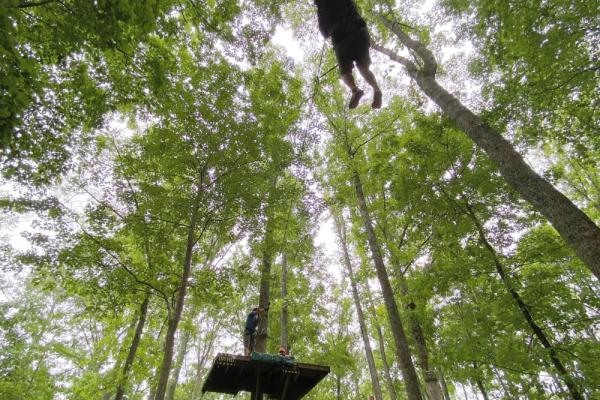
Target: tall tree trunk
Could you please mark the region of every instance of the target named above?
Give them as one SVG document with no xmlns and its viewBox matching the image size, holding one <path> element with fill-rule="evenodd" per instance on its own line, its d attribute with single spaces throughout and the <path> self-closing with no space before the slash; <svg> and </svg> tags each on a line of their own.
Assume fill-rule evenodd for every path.
<svg viewBox="0 0 600 400">
<path fill-rule="evenodd" d="M 478 387 L 481 392 L 484 399 L 485 400 L 489 400 L 489 398 L 483 382 L 479 376 L 479 367 L 477 363 L 473 361 L 473 367 L 475 370 L 477 374 L 476 382 Z"/>
<path fill-rule="evenodd" d="M 406 280 L 402 274 L 402 271 L 398 270 L 397 273 L 402 295 L 405 300 L 405 307 L 407 311 L 410 330 L 415 343 L 418 363 L 422 370 L 429 400 L 442 400 L 442 393 L 440 384 L 439 384 L 437 375 L 429 362 L 429 352 L 427 348 L 425 337 L 420 324 L 414 314 L 417 305 L 410 298 L 408 286 Z"/>
<path fill-rule="evenodd" d="M 476 381 L 478 387 L 483 396 L 484 400 L 489 400 L 489 398 L 486 390 L 481 379 L 478 378 Z"/>
<path fill-rule="evenodd" d="M 259 301 L 259 306 L 263 308 L 267 308 L 270 301 L 270 288 L 271 272 L 272 258 L 270 248 L 270 237 L 265 240 L 268 248 L 264 250 L 262 262 Z M 267 348 L 268 328 L 268 310 L 259 312 L 259 319 L 256 336 L 256 351 L 258 352 L 265 353 Z"/>
<path fill-rule="evenodd" d="M 425 337 L 420 324 L 415 315 L 416 305 L 410 295 L 408 285 L 402 268 L 397 261 L 397 257 L 389 245 L 391 256 L 396 278 L 398 282 L 400 290 L 407 313 L 411 335 L 414 341 L 417 355 L 418 364 L 422 371 L 426 390 L 429 400 L 443 400 L 443 396 L 440 384 L 436 373 L 430 364 L 429 359 L 429 352 L 427 348 Z M 385 238 L 387 241 L 387 233 Z"/>
<path fill-rule="evenodd" d="M 165 399 L 168 400 L 173 400 L 180 373 L 187 351 L 188 344 L 191 336 L 190 332 L 188 330 L 184 330 L 181 340 L 174 368 L 172 374 L 170 382 L 169 382 Z"/>
<path fill-rule="evenodd" d="M 381 326 L 378 320 L 377 315 L 371 296 L 368 286 L 364 291 L 367 295 L 367 302 L 370 312 L 371 316 L 371 320 L 376 330 L 378 337 L 379 350 L 380 350 L 383 368 L 386 381 L 386 386 L 390 400 L 397 400 L 397 396 L 392 377 L 390 371 L 390 367 L 387 359 L 386 352 L 386 347 L 384 338 Z"/>
<path fill-rule="evenodd" d="M 280 329 L 281 333 L 280 338 L 280 346 L 287 350 L 289 349 L 288 344 L 288 312 L 287 289 L 288 270 L 287 259 L 287 255 L 284 249 L 282 253 L 282 264 L 281 287 L 282 307 L 281 311 L 280 324 Z"/>
<path fill-rule="evenodd" d="M 341 378 L 339 374 L 336 374 L 336 398 L 337 400 L 341 400 Z"/>
<path fill-rule="evenodd" d="M 262 261 L 260 282 L 259 307 L 266 309 L 269 305 L 270 301 L 270 291 L 271 271 L 273 255 L 273 209 L 272 200 L 276 187 L 278 177 L 274 176 L 272 179 L 270 190 L 266 204 L 265 215 L 265 229 L 262 253 Z M 267 349 L 268 329 L 268 310 L 259 312 L 259 319 L 256 334 L 256 346 L 255 350 L 262 353 L 266 353 Z"/>
<path fill-rule="evenodd" d="M 354 301 L 356 310 L 361 333 L 363 339 L 366 357 L 369 369 L 374 395 L 376 400 L 382 400 L 383 398 L 376 367 L 371 347 L 368 333 L 356 283 L 353 272 L 347 244 L 345 223 L 339 215 L 333 219 L 335 219 L 337 233 L 342 247 L 343 259 L 348 272 Z"/>
<path fill-rule="evenodd" d="M 201 393 L 200 393 L 202 382 L 201 380 L 204 368 L 213 350 L 215 340 L 216 340 L 220 325 L 220 321 L 216 321 L 208 331 L 204 338 L 204 344 L 201 352 L 198 352 L 198 356 L 195 376 L 195 380 L 190 398 L 195 400 L 201 397 Z M 201 335 L 199 335 L 198 345 L 200 348 Z"/>
<path fill-rule="evenodd" d="M 198 195 L 194 204 L 187 237 L 186 252 L 178 295 L 176 300 L 175 309 L 169 317 L 168 326 L 165 339 L 163 360 L 161 365 L 158 384 L 156 390 L 154 400 L 164 400 L 165 395 L 172 362 L 175 336 L 182 315 L 192 263 L 193 250 L 196 243 L 196 237 L 195 232 L 198 220 L 198 205 L 200 197 Z"/>
<path fill-rule="evenodd" d="M 435 102 L 451 120 L 455 122 L 477 145 L 483 149 L 496 164 L 501 174 L 516 191 L 537 210 L 547 218 L 567 243 L 590 269 L 595 276 L 600 280 L 600 229 L 592 220 L 551 184 L 533 170 L 509 142 L 498 132 L 489 126 L 456 98 L 442 87 L 436 80 L 437 63 L 432 53 L 420 42 L 412 39 L 403 31 L 400 25 L 381 16 L 381 21 L 396 35 L 402 44 L 413 51 L 421 60 L 423 65 L 420 69 L 411 61 L 377 45 L 372 46 L 403 65 L 410 76 L 431 100 Z"/>
<path fill-rule="evenodd" d="M 466 385 L 462 383 L 461 384 L 461 388 L 462 386 L 463 393 L 465 400 L 469 400 L 469 399 L 466 389 Z"/>
<path fill-rule="evenodd" d="M 506 398 L 510 398 L 511 397 L 510 392 L 504 381 L 504 379 L 495 367 L 492 366 L 491 368 L 494 373 L 496 377 L 496 379 L 500 384 L 504 393 L 504 397 Z"/>
<path fill-rule="evenodd" d="M 358 377 L 356 372 L 353 372 L 351 376 L 351 381 L 354 387 L 354 397 L 358 399 L 362 399 L 359 382 L 359 377 Z"/>
<path fill-rule="evenodd" d="M 122 372 L 121 378 L 118 384 L 114 400 L 122 400 L 124 395 L 126 386 L 128 382 L 129 373 L 130 373 L 142 335 L 146 320 L 150 297 L 149 292 L 144 299 L 140 307 L 140 313 L 130 348 Z"/>
<path fill-rule="evenodd" d="M 441 386 L 444 397 L 444 400 L 451 400 L 449 392 L 447 383 L 444 375 L 442 371 L 439 372 L 440 382 Z"/>
<path fill-rule="evenodd" d="M 467 198 L 463 194 L 462 197 L 467 213 L 477 229 L 480 241 L 490 255 L 500 278 L 506 288 L 509 292 L 513 300 L 522 314 L 526 322 L 537 338 L 548 352 L 549 357 L 561 378 L 565 383 L 573 399 L 580 400 L 584 399 L 576 385 L 574 380 L 568 372 L 560 359 L 556 350 L 542 329 L 535 321 L 531 313 L 529 308 L 522 299 L 507 275 L 503 264 L 500 260 L 495 250 L 488 240 L 482 224 L 472 208 Z"/>
<path fill-rule="evenodd" d="M 399 364 L 404 378 L 407 395 L 409 400 L 422 400 L 422 397 L 417 375 L 411 358 L 411 354 L 394 295 L 383 259 L 380 246 L 374 231 L 371 219 L 366 202 L 361 181 L 357 171 L 353 170 L 353 178 L 359 209 L 367 235 L 370 250 L 382 291 L 383 297 L 396 347 L 396 352 Z"/>
</svg>

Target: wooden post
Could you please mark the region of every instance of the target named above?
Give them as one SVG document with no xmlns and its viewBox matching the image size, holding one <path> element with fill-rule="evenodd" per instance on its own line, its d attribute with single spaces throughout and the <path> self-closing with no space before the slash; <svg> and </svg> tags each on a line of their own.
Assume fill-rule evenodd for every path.
<svg viewBox="0 0 600 400">
<path fill-rule="evenodd" d="M 260 387 L 260 373 L 261 375 L 260 367 L 258 367 L 257 370 L 255 391 L 252 393 L 251 400 L 263 400 L 263 394 Z"/>
<path fill-rule="evenodd" d="M 281 400 L 285 400 L 287 393 L 288 388 L 290 380 L 291 374 L 286 374 L 286 376 L 283 390 Z"/>
</svg>

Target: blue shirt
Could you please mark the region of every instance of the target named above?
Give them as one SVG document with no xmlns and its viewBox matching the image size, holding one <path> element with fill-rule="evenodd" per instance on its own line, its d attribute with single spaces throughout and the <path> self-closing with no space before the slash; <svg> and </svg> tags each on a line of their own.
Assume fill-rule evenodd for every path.
<svg viewBox="0 0 600 400">
<path fill-rule="evenodd" d="M 251 311 L 253 312 L 249 313 L 247 317 L 245 329 L 252 333 L 254 333 L 256 329 L 258 322 L 258 312 L 256 311 Z"/>
</svg>

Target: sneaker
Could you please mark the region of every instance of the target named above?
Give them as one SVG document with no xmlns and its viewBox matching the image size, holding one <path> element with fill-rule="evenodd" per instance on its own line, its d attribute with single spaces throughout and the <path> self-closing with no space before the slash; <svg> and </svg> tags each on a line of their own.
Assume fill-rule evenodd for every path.
<svg viewBox="0 0 600 400">
<path fill-rule="evenodd" d="M 355 109 L 358 105 L 361 98 L 364 94 L 364 91 L 363 91 L 359 89 L 355 92 L 353 92 L 352 96 L 349 103 L 349 109 Z"/>
<path fill-rule="evenodd" d="M 372 107 L 374 109 L 379 109 L 382 105 L 382 92 L 380 91 L 375 91 L 374 94 L 373 98 Z"/>
</svg>

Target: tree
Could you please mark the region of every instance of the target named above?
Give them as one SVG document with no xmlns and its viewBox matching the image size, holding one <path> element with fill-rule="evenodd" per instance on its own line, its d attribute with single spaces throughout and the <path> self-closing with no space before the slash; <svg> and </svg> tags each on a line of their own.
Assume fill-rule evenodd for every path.
<svg viewBox="0 0 600 400">
<path fill-rule="evenodd" d="M 352 290 L 352 294 L 353 298 L 363 341 L 373 389 L 374 396 L 378 400 L 382 399 L 382 393 L 376 368 L 367 328 L 363 311 L 361 304 L 357 285 L 353 271 L 347 243 L 346 234 L 345 223 L 339 214 L 334 216 L 338 239 L 342 248 L 343 261 L 346 267 Z"/>
<path fill-rule="evenodd" d="M 378 50 L 404 66 L 409 75 L 419 86 L 443 111 L 455 123 L 476 143 L 480 146 L 497 165 L 501 174 L 514 189 L 537 210 L 547 218 L 571 247 L 588 266 L 594 275 L 600 279 L 600 228 L 584 213 L 566 197 L 532 169 L 510 143 L 484 121 L 467 108 L 455 97 L 448 92 L 436 81 L 435 76 L 438 66 L 434 56 L 422 43 L 406 34 L 397 22 L 382 16 L 380 20 L 398 39 L 400 43 L 412 51 L 419 58 L 420 66 L 410 60 L 380 46 L 375 46 Z"/>
<path fill-rule="evenodd" d="M 421 393 L 415 369 L 411 357 L 411 353 L 407 340 L 394 294 L 384 262 L 381 248 L 375 232 L 363 189 L 362 182 L 359 172 L 361 159 L 359 151 L 370 139 L 363 141 L 358 144 L 353 143 L 357 130 L 360 138 L 361 130 L 350 124 L 346 115 L 336 115 L 332 112 L 328 117 L 330 128 L 334 134 L 333 147 L 342 153 L 337 155 L 342 161 L 333 158 L 332 163 L 338 162 L 343 166 L 342 181 L 346 178 L 346 184 L 351 183 L 354 193 L 352 202 L 356 201 L 356 207 L 361 218 L 362 225 L 367 237 L 367 242 L 378 279 L 381 287 L 390 326 L 396 348 L 396 353 L 406 386 L 406 391 L 409 399 L 421 399 Z M 390 121 L 386 123 L 379 133 L 374 133 L 373 137 L 377 137 L 385 130 L 385 126 L 389 125 Z M 326 184 L 331 185 L 331 177 Z M 341 194 L 333 194 L 334 199 Z M 336 189 L 342 190 L 343 184 Z M 391 117 L 392 122 L 398 118 Z M 352 195 L 345 193 L 348 197 Z"/>
</svg>

